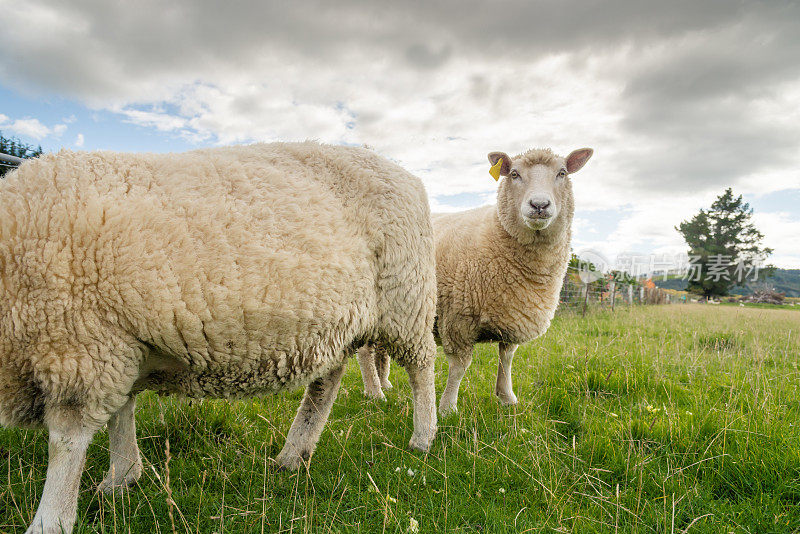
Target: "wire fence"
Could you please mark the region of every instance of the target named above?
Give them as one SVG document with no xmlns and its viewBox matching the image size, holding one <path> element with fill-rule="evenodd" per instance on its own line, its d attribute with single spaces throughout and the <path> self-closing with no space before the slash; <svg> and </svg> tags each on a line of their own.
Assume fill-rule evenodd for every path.
<svg viewBox="0 0 800 534">
<path fill-rule="evenodd" d="M 658 305 L 685 302 L 685 297 L 679 292 L 667 290 L 656 287 L 651 280 L 627 278 L 623 280 L 615 279 L 611 276 L 604 276 L 587 284 L 582 281 L 577 268 L 570 267 L 565 277 L 560 296 L 559 311 L 570 311 L 585 314 L 587 310 L 599 308 L 615 309 L 619 306 L 648 305 Z"/>
</svg>

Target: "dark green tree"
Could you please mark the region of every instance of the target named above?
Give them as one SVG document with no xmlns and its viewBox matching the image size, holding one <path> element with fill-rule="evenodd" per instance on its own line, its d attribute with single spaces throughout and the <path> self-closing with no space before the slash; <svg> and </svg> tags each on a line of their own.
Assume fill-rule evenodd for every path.
<svg viewBox="0 0 800 534">
<path fill-rule="evenodd" d="M 42 150 L 41 146 L 36 147 L 26 144 L 15 138 L 8 138 L 3 136 L 0 131 L 0 153 L 18 157 L 23 159 L 35 157 L 42 154 Z M 0 177 L 11 171 L 14 167 L 5 163 L 0 160 Z"/>
<path fill-rule="evenodd" d="M 748 203 L 744 202 L 742 196 L 735 197 L 730 187 L 712 203 L 709 209 L 701 209 L 699 213 L 689 220 L 683 222 L 675 228 L 684 238 L 689 247 L 690 263 L 688 290 L 706 297 L 727 295 L 730 289 L 757 275 L 762 278 L 770 273 L 766 269 L 759 270 L 755 267 L 761 263 L 771 254 L 772 250 L 761 245 L 764 236 L 755 226 L 751 220 L 753 212 Z"/>
</svg>

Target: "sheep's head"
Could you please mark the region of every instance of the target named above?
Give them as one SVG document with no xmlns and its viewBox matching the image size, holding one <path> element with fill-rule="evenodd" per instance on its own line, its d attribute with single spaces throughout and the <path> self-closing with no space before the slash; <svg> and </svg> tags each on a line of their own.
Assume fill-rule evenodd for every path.
<svg viewBox="0 0 800 534">
<path fill-rule="evenodd" d="M 594 151 L 588 147 L 572 151 L 565 159 L 556 155 L 548 149 L 536 149 L 530 150 L 513 158 L 502 152 L 492 152 L 488 156 L 490 162 L 503 178 L 498 188 L 498 213 L 501 223 L 507 232 L 522 242 L 531 242 L 546 234 L 557 234 L 570 225 L 574 209 L 572 186 L 569 175 L 582 168 L 592 155 Z"/>
</svg>

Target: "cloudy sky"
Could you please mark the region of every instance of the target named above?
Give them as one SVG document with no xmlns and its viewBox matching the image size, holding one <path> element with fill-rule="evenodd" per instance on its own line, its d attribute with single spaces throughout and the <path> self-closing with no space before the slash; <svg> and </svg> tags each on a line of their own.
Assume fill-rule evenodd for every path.
<svg viewBox="0 0 800 534">
<path fill-rule="evenodd" d="M 0 131 L 51 150 L 66 148 L 165 151 L 256 141 L 317 139 L 333 143 L 366 144 L 412 171 L 425 182 L 435 211 L 459 210 L 493 201 L 496 185 L 488 174 L 487 152 L 500 150 L 513 154 L 532 147 L 549 146 L 562 155 L 585 145 L 595 148 L 595 157 L 573 178 L 577 204 L 574 249 L 595 248 L 611 258 L 621 253 L 673 253 L 686 249 L 674 228 L 730 185 L 756 208 L 756 221 L 775 253 L 770 260 L 779 266 L 800 268 L 800 1 L 687 0 L 659 1 L 474 1 L 270 2 L 251 0 L 224 2 L 176 0 L 159 2 L 0 0 Z"/>
</svg>

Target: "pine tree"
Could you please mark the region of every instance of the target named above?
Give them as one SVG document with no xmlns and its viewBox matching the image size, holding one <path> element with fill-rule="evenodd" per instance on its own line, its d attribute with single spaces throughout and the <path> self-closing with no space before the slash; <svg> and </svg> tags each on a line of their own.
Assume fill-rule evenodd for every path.
<svg viewBox="0 0 800 534">
<path fill-rule="evenodd" d="M 35 147 L 26 144 L 15 138 L 5 138 L 0 131 L 0 153 L 18 157 L 24 159 L 36 157 L 42 154 L 42 150 L 41 146 Z M 0 160 L 0 177 L 13 170 L 14 166 L 8 165 Z"/>
<path fill-rule="evenodd" d="M 750 278 L 756 275 L 756 266 L 765 260 L 773 250 L 760 245 L 764 236 L 755 226 L 751 220 L 753 212 L 748 203 L 744 202 L 742 196 L 734 197 L 733 190 L 729 188 L 712 203 L 708 210 L 703 209 L 691 219 L 683 222 L 676 228 L 682 235 L 689 246 L 689 254 L 692 267 L 689 273 L 688 290 L 708 297 L 726 295 L 731 288 L 742 283 L 745 277 Z M 765 270 L 759 274 L 765 275 L 769 272 Z"/>
</svg>

